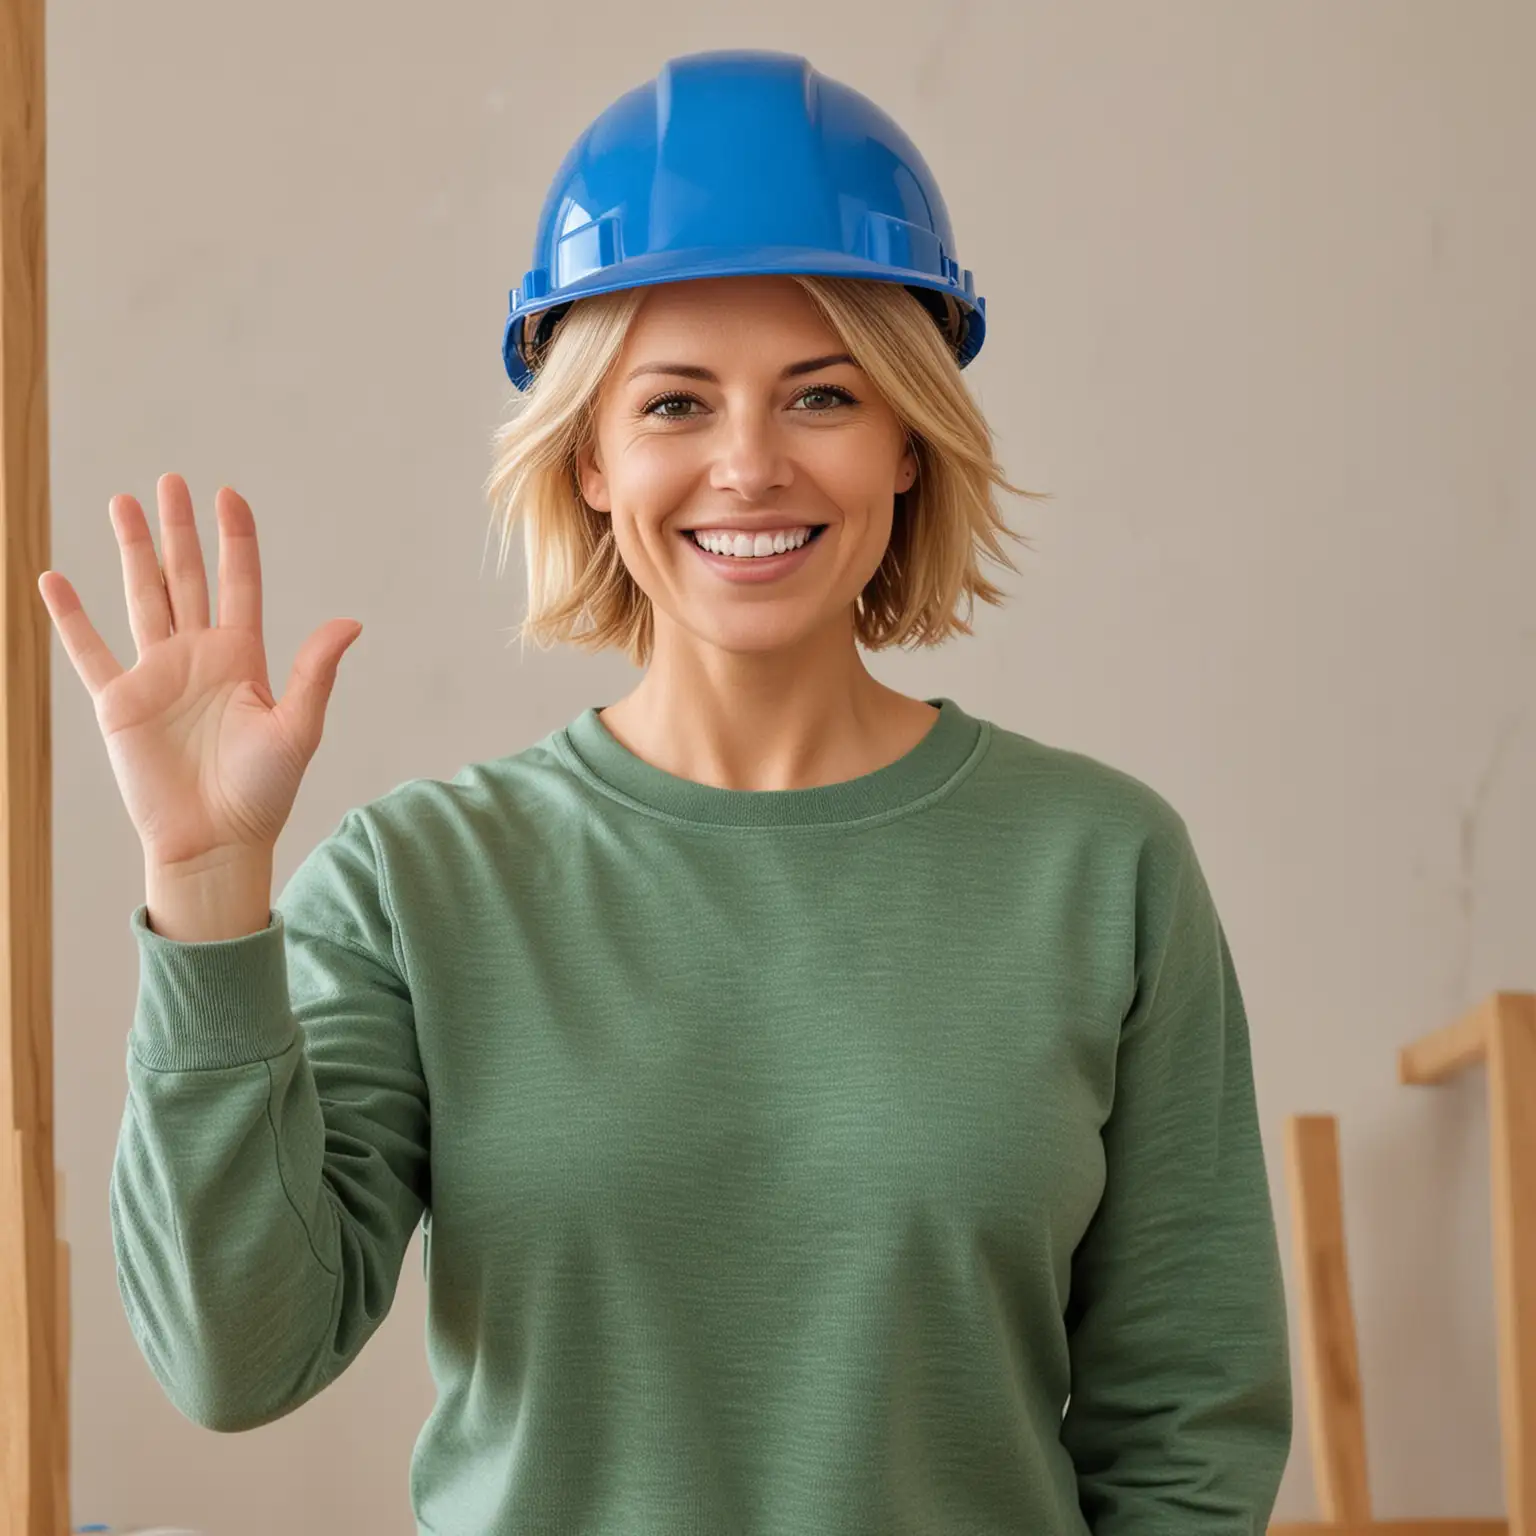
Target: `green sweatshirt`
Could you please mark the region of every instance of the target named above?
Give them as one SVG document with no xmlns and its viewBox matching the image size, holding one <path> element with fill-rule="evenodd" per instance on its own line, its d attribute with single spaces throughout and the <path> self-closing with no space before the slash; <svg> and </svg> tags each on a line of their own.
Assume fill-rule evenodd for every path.
<svg viewBox="0 0 1536 1536">
<path fill-rule="evenodd" d="M 142 964 L 110 1203 L 120 1292 L 138 1344 L 173 1405 L 200 1426 L 238 1432 L 292 1413 L 346 1369 L 388 1314 L 412 1230 L 423 1223 L 428 1357 L 438 1393 L 409 1467 L 409 1496 L 421 1536 L 1252 1536 L 1266 1529 L 1292 1430 L 1285 1299 L 1252 1080 L 1248 1026 L 1228 944 L 1183 819 L 1158 793 L 1120 769 L 1007 730 L 940 698 L 929 734 L 895 763 L 847 782 L 783 791 L 726 790 L 669 775 L 621 746 L 591 708 L 524 751 L 400 786 L 345 816 L 286 882 L 264 931 L 221 942 L 176 943 L 131 916 Z"/>
</svg>

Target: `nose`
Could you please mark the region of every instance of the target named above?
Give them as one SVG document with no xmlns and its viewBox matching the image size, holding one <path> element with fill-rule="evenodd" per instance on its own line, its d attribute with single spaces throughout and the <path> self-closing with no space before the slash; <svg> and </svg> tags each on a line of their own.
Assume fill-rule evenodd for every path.
<svg viewBox="0 0 1536 1536">
<path fill-rule="evenodd" d="M 770 413 L 745 410 L 734 414 L 717 436 L 718 448 L 711 470 L 711 488 L 733 491 L 746 500 L 761 501 L 774 489 L 788 485 L 792 478 L 792 470 Z"/>
</svg>

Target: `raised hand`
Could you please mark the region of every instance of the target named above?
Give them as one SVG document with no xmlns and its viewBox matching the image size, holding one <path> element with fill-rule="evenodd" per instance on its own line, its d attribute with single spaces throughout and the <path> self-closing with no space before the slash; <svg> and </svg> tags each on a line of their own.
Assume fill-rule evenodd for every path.
<svg viewBox="0 0 1536 1536">
<path fill-rule="evenodd" d="M 139 654 L 135 666 L 125 671 L 92 625 L 69 581 L 55 570 L 42 573 L 37 584 L 69 658 L 90 693 L 120 791 L 149 861 L 173 869 L 234 853 L 273 849 L 294 803 L 302 776 L 317 749 L 340 658 L 363 627 L 351 619 L 331 619 L 311 634 L 298 652 L 282 700 L 271 693 L 262 629 L 262 583 L 255 520 L 246 500 L 225 486 L 214 501 L 220 537 L 218 623 L 211 624 L 204 561 L 188 489 L 180 475 L 165 474 L 156 482 L 163 554 L 158 559 L 143 510 L 129 494 L 111 498 L 109 512 L 120 548 L 129 619 Z"/>
</svg>

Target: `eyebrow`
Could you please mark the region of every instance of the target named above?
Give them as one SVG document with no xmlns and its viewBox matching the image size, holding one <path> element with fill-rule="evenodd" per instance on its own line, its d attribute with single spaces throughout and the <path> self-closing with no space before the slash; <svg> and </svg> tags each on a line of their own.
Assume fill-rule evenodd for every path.
<svg viewBox="0 0 1536 1536">
<path fill-rule="evenodd" d="M 674 362 L 650 362 L 639 366 L 626 375 L 625 383 L 647 373 L 675 375 L 715 383 L 719 382 L 718 377 L 709 370 L 697 366 Z M 782 371 L 780 378 L 786 379 L 841 364 L 853 365 L 853 359 L 844 352 L 810 359 L 791 364 Z"/>
</svg>

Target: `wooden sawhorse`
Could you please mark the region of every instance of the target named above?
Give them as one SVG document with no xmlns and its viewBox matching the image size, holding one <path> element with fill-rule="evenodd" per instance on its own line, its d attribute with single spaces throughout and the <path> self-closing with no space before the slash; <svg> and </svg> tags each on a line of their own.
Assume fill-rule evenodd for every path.
<svg viewBox="0 0 1536 1536">
<path fill-rule="evenodd" d="M 1290 1193 L 1302 1356 L 1309 1407 L 1309 1428 L 1321 1522 L 1272 1524 L 1271 1536 L 1536 1536 L 1536 993 L 1494 992 L 1461 1020 L 1404 1048 L 1399 1054 L 1399 1081 L 1413 1086 L 1439 1083 L 1480 1062 L 1486 1065 L 1490 1131 L 1494 1286 L 1497 1312 L 1500 1418 L 1507 1519 L 1373 1521 L 1367 1474 L 1362 1396 L 1345 1246 L 1336 1119 L 1330 1116 L 1291 1116 L 1286 1123 L 1287 1180 Z"/>
</svg>

